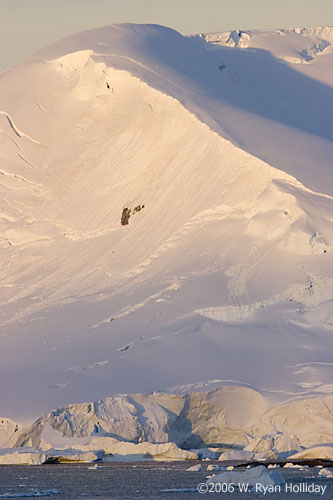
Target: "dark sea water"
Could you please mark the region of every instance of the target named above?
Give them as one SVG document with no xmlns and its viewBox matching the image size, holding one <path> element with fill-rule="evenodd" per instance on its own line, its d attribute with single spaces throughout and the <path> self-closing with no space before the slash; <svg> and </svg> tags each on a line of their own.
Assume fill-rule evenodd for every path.
<svg viewBox="0 0 333 500">
<path fill-rule="evenodd" d="M 281 492 L 271 493 L 240 493 L 238 489 L 231 493 L 219 493 L 209 492 L 201 494 L 195 490 L 198 484 L 206 481 L 206 476 L 214 473 L 205 471 L 208 464 L 213 462 L 204 462 L 202 472 L 190 472 L 185 470 L 194 463 L 184 462 L 139 462 L 135 463 L 101 463 L 98 468 L 94 469 L 92 464 L 67 464 L 32 466 L 0 466 L 0 498 L 49 498 L 62 500 L 84 499 L 88 500 L 97 499 L 125 500 L 130 499 L 167 500 L 171 499 L 178 500 L 197 499 L 201 498 L 212 499 L 222 498 L 235 500 L 264 498 L 269 499 L 281 499 L 310 500 L 322 498 L 326 500 L 333 500 L 333 479 L 320 478 L 317 472 L 321 469 L 314 468 L 303 470 L 281 470 L 282 475 L 288 484 L 296 485 L 296 489 L 299 484 L 327 486 L 325 493 L 291 492 L 286 493 L 283 486 Z M 177 491 L 161 491 L 163 490 L 179 490 Z M 191 491 L 181 491 L 187 489 Z"/>
</svg>

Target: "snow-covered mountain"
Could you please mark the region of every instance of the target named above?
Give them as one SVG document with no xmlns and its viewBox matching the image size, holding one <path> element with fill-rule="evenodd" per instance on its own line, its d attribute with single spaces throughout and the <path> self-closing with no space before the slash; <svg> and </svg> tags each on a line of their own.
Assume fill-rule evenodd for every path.
<svg viewBox="0 0 333 500">
<path fill-rule="evenodd" d="M 40 51 L 29 60 L 0 75 L 0 256 L 1 262 L 0 415 L 25 423 L 60 406 L 97 400 L 120 393 L 162 391 L 175 394 L 233 385 L 257 389 L 271 404 L 332 393 L 333 329 L 333 184 L 332 180 L 333 136 L 333 28 L 223 33 L 185 37 L 170 29 L 152 25 L 117 25 L 76 34 Z"/>
</svg>

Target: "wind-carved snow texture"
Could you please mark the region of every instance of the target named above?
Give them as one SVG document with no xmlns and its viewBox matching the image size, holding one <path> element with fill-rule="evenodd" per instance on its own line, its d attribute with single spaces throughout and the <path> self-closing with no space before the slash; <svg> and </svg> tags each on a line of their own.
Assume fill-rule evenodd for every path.
<svg viewBox="0 0 333 500">
<path fill-rule="evenodd" d="M 332 28 L 266 31 L 241 31 L 187 38 L 168 28 L 152 25 L 117 25 L 77 34 L 41 51 L 29 61 L 0 75 L 0 301 L 0 414 L 24 424 L 54 409 L 85 401 L 102 401 L 113 394 L 129 394 L 107 402 L 110 418 L 129 416 L 121 438 L 148 440 L 166 433 L 161 422 L 170 422 L 170 409 L 151 403 L 151 421 L 143 411 L 137 393 L 148 393 L 171 387 L 177 394 L 187 387 L 196 392 L 227 385 L 260 391 L 272 406 L 290 401 L 292 415 L 302 410 L 297 401 L 307 398 L 310 409 L 332 392 L 333 219 L 332 148 Z M 120 224 L 123 210 L 143 207 L 125 225 Z M 307 428 L 313 444 L 319 444 L 318 421 Z M 238 430 L 227 436 L 248 446 L 244 432 Z M 307 57 L 306 64 L 293 64 L 287 59 Z M 198 416 L 191 420 L 194 426 L 201 426 Z M 215 427 L 222 416 L 211 417 Z M 234 417 L 240 419 L 236 404 Z M 262 426 L 257 438 L 265 434 Z"/>
</svg>

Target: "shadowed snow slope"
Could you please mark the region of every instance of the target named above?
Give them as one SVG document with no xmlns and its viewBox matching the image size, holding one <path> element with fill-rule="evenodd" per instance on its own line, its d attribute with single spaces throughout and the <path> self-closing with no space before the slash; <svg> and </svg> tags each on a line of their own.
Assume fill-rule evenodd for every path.
<svg viewBox="0 0 333 500">
<path fill-rule="evenodd" d="M 101 399 L 112 394 L 166 390 L 177 393 L 194 383 L 195 389 L 230 384 L 257 388 L 271 402 L 332 392 L 333 317 L 332 212 L 333 207 L 332 158 L 332 30 L 239 33 L 220 34 L 219 46 L 210 35 L 187 38 L 168 28 L 150 25 L 116 25 L 82 33 L 65 39 L 35 54 L 30 60 L 0 75 L 0 295 L 1 299 L 0 364 L 0 414 L 22 422 L 63 405 Z M 149 431 L 155 438 L 165 431 L 153 422 L 169 419 L 169 410 L 151 403 L 151 414 L 156 414 Z M 112 412 L 131 415 L 131 397 L 110 402 Z M 307 50 L 304 65 L 289 61 L 293 53 Z"/>
</svg>

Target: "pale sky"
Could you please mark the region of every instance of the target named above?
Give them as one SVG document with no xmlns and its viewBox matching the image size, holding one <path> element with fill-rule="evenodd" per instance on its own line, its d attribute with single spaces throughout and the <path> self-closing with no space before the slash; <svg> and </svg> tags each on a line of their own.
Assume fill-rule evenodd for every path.
<svg viewBox="0 0 333 500">
<path fill-rule="evenodd" d="M 221 31 L 235 29 L 263 29 L 317 26 L 333 26 L 333 0 L 0 0 L 0 71 L 22 60 L 38 49 L 63 37 L 84 30 L 105 25 L 124 22 L 161 24 L 175 29 L 184 34 Z"/>
</svg>

